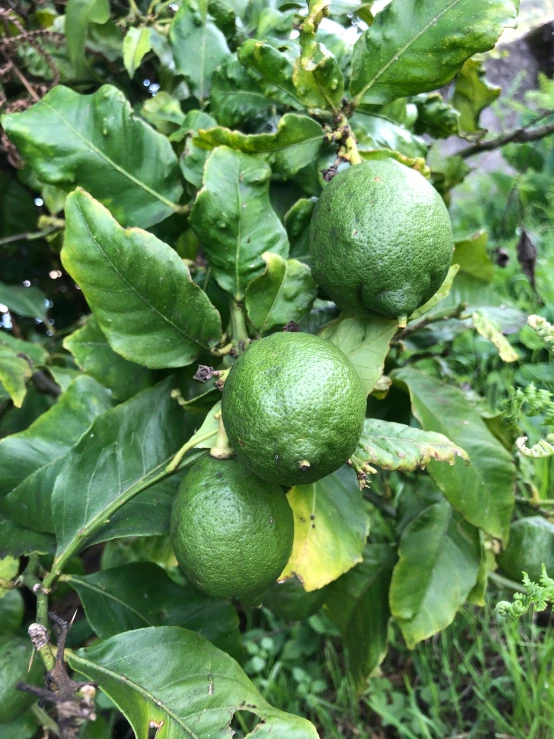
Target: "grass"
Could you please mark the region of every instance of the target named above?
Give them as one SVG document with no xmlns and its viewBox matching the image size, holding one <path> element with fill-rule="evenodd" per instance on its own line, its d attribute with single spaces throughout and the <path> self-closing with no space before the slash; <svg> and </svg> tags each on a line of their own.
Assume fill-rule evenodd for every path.
<svg viewBox="0 0 554 739">
<path fill-rule="evenodd" d="M 491 590 L 485 608 L 466 606 L 449 628 L 410 651 L 405 648 L 398 633 L 393 626 L 391 647 L 378 675 L 373 677 L 362 695 L 357 695 L 347 670 L 347 655 L 343 654 L 333 628 L 321 613 L 304 623 L 279 626 L 265 610 L 261 628 L 252 629 L 245 634 L 245 644 L 250 657 L 245 668 L 266 699 L 278 708 L 305 716 L 314 722 L 322 739 L 358 738 L 363 739 L 455 739 L 509 739 L 551 739 L 554 734 L 554 634 L 550 628 L 550 612 L 526 617 L 519 622 L 499 622 L 493 612 L 495 603 L 512 594 Z M 247 717 L 241 717 L 239 736 L 251 729 Z"/>
</svg>

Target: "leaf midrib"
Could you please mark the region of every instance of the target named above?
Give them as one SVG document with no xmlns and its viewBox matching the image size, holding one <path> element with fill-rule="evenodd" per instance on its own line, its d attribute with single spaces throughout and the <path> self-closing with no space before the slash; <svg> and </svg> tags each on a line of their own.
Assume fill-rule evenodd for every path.
<svg viewBox="0 0 554 739">
<path fill-rule="evenodd" d="M 118 172 L 136 185 L 169 207 L 173 210 L 177 210 L 179 205 L 170 201 L 157 192 L 126 170 L 121 167 L 97 147 L 90 140 L 85 138 L 78 130 L 73 127 L 69 121 L 43 98 L 42 102 L 55 116 L 59 118 L 76 137 L 82 141 L 85 145 L 89 149 L 111 166 Z"/>
<path fill-rule="evenodd" d="M 192 337 L 172 321 L 155 306 L 150 303 L 148 299 L 139 292 L 136 288 L 119 270 L 94 236 L 90 228 L 88 221 L 82 208 L 78 200 L 76 204 L 89 234 L 90 238 L 109 266 L 116 274 L 120 280 L 130 288 L 133 293 L 164 321 L 168 324 L 188 340 L 203 347 L 209 349 L 208 342 L 203 343 L 198 339 Z"/>
<path fill-rule="evenodd" d="M 353 100 L 358 103 L 362 100 L 364 96 L 391 66 L 394 62 L 399 60 L 402 55 L 437 21 L 447 13 L 461 1 L 459 0 L 453 0 L 450 4 L 434 17 L 403 47 L 395 52 L 388 61 L 362 89 Z"/>
</svg>

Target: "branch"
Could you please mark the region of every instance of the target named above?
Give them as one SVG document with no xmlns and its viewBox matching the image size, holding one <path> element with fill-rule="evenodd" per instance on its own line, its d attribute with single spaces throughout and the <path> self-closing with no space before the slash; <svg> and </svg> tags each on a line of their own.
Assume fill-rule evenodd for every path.
<svg viewBox="0 0 554 739">
<path fill-rule="evenodd" d="M 494 150 L 502 147 L 509 143 L 522 143 L 534 141 L 541 139 L 554 133 L 554 122 L 534 128 L 521 127 L 491 140 L 482 142 L 466 148 L 457 153 L 458 156 L 464 159 L 484 152 Z"/>
</svg>

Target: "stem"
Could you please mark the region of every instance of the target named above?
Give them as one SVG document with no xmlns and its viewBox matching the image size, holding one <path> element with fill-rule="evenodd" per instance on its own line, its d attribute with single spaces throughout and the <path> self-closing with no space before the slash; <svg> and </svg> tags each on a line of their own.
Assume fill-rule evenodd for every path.
<svg viewBox="0 0 554 739">
<path fill-rule="evenodd" d="M 396 519 L 398 516 L 397 510 L 391 505 L 387 503 L 378 495 L 364 488 L 363 494 L 364 498 L 370 502 L 377 508 L 385 515 L 391 518 Z"/>
<path fill-rule="evenodd" d="M 219 418 L 218 434 L 215 446 L 210 449 L 210 456 L 211 456 L 217 459 L 228 459 L 234 457 L 234 450 L 230 447 L 229 442 L 221 416 Z"/>
<path fill-rule="evenodd" d="M 554 122 L 532 129 L 525 127 L 521 127 L 491 140 L 479 143 L 462 150 L 456 155 L 464 159 L 487 151 L 494 150 L 500 148 L 509 143 L 520 143 L 534 141 L 541 139 L 554 133 Z M 554 112 L 550 111 L 542 117 L 550 116 Z"/>
<path fill-rule="evenodd" d="M 419 320 L 412 321 L 408 326 L 401 331 L 393 338 L 392 343 L 398 343 L 410 335 L 433 323 L 454 318 L 459 318 L 467 307 L 466 303 L 461 303 L 453 308 L 449 308 L 429 315 Z"/>
<path fill-rule="evenodd" d="M 57 724 L 43 709 L 39 707 L 38 703 L 36 703 L 31 706 L 31 710 L 38 722 L 40 726 L 44 729 L 47 734 L 49 733 L 57 737 L 60 736 L 59 728 Z"/>
<path fill-rule="evenodd" d="M 168 470 L 165 462 L 157 466 L 162 469 L 158 474 L 152 475 L 129 489 L 126 493 L 115 500 L 82 528 L 72 541 L 58 558 L 54 560 L 54 568 L 45 578 L 43 582 L 43 590 L 48 593 L 68 562 L 80 551 L 86 541 L 102 527 L 121 507 L 143 491 L 172 475 L 177 469 Z M 199 450 L 199 454 L 189 457 L 179 469 L 182 469 L 196 461 L 198 457 L 205 453 L 205 450 Z M 40 623 L 38 612 L 37 608 L 37 619 Z M 199 443 L 198 437 L 195 443 Z"/>
<path fill-rule="evenodd" d="M 358 151 L 356 141 L 352 133 L 349 133 L 345 140 L 344 145 L 346 157 L 351 165 L 361 164 L 362 160 Z"/>
<path fill-rule="evenodd" d="M 231 321 L 231 326 L 232 342 L 235 348 L 237 354 L 239 354 L 243 351 L 249 340 L 246 324 L 246 318 L 243 303 L 234 299 L 231 299 L 230 313 Z"/>
<path fill-rule="evenodd" d="M 28 240 L 30 241 L 39 239 L 48 235 L 59 229 L 56 225 L 43 230 L 35 232 L 24 232 L 5 237 L 0 239 L 0 246 L 2 246 L 22 240 Z"/>
<path fill-rule="evenodd" d="M 206 440 L 213 436 L 214 431 L 210 431 L 200 436 L 193 436 L 175 455 L 170 463 L 166 468 L 167 473 L 171 474 L 179 469 L 179 465 L 185 454 L 191 449 L 195 447 L 198 443 Z"/>
<path fill-rule="evenodd" d="M 489 572 L 489 579 L 493 582 L 500 587 L 509 589 L 526 594 L 527 590 L 523 586 L 519 584 L 514 581 L 504 577 L 494 572 Z"/>
<path fill-rule="evenodd" d="M 17 582 L 0 577 L 0 589 L 7 590 L 17 589 L 19 586 Z"/>
</svg>

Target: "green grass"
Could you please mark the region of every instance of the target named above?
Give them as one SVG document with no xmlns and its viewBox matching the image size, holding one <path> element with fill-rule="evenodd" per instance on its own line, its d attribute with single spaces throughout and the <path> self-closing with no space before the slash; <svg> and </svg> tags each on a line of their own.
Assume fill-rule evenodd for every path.
<svg viewBox="0 0 554 739">
<path fill-rule="evenodd" d="M 333 628 L 321 613 L 304 623 L 289 625 L 278 624 L 267 611 L 263 611 L 261 628 L 250 629 L 244 636 L 249 659 L 245 668 L 266 699 L 279 708 L 308 717 L 315 723 L 322 739 L 357 737 L 361 739 L 388 739 L 481 738 L 552 739 L 554 723 L 554 633 L 549 627 L 550 615 L 528 616 L 518 622 L 499 622 L 493 611 L 497 601 L 512 594 L 492 591 L 484 608 L 466 606 L 448 629 L 421 644 L 412 652 L 405 648 L 397 631 L 392 627 L 392 645 L 378 676 L 372 677 L 362 695 L 357 695 L 347 670 L 347 655 L 343 654 Z M 239 736 L 252 729 L 248 716 L 240 716 Z"/>
</svg>

